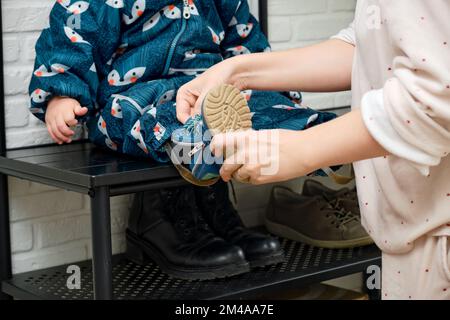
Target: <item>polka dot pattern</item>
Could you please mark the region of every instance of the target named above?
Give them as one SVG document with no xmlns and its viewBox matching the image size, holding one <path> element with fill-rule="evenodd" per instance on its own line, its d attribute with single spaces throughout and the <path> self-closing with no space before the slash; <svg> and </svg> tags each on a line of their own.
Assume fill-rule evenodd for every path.
<svg viewBox="0 0 450 320">
<path fill-rule="evenodd" d="M 387 255 L 397 250 L 402 252 L 399 263 L 385 263 L 383 273 L 392 285 L 383 287 L 382 297 L 388 299 L 397 299 L 399 284 L 406 284 L 407 290 L 400 289 L 402 299 L 420 299 L 425 294 L 413 286 L 413 282 L 435 281 L 440 275 L 434 260 L 407 261 L 403 254 L 418 257 L 413 254 L 424 248 L 419 241 L 421 230 L 425 233 L 443 223 L 450 227 L 450 218 L 441 216 L 432 210 L 424 212 L 424 208 L 438 208 L 441 213 L 443 205 L 434 206 L 439 201 L 445 204 L 450 200 L 450 185 L 442 182 L 443 172 L 437 166 L 431 169 L 432 173 L 417 178 L 424 187 L 418 186 L 412 179 L 411 170 L 406 170 L 401 156 L 397 154 L 388 157 L 390 161 L 376 160 L 366 166 L 358 164 L 357 180 L 361 209 L 368 232 Z M 373 65 L 373 70 L 369 70 L 359 80 L 363 82 L 368 79 L 367 83 L 362 83 L 361 88 L 374 90 L 384 87 L 383 98 L 387 115 L 393 117 L 394 129 L 400 129 L 418 139 L 425 141 L 433 141 L 426 135 L 432 133 L 433 128 L 427 128 L 422 116 L 429 117 L 432 121 L 442 118 L 442 99 L 430 96 L 429 88 L 434 88 L 441 97 L 447 94 L 450 89 L 450 80 L 447 74 L 437 74 L 443 81 L 433 86 L 424 85 L 432 72 L 442 72 L 442 68 L 450 66 L 447 59 L 450 47 L 449 33 L 442 30 L 441 23 L 438 24 L 439 12 L 431 17 L 425 11 L 415 10 L 409 15 L 393 14 L 389 21 L 383 17 L 379 23 L 390 26 L 377 33 L 367 35 L 372 41 L 361 51 L 369 56 L 375 39 L 381 50 L 374 53 L 372 61 L 364 56 L 360 58 L 364 64 L 362 74 Z M 406 103 L 402 106 L 402 96 L 396 96 L 399 81 L 395 76 L 402 76 L 402 85 L 408 85 L 405 95 L 409 95 L 419 103 L 414 106 L 415 110 L 406 109 Z M 368 124 L 373 134 L 381 118 L 369 112 L 363 118 L 370 120 Z M 448 283 L 433 283 L 433 292 L 442 295 L 450 290 Z M 400 30 L 396 19 L 402 19 L 412 27 L 407 30 Z M 405 61 L 396 61 L 395 55 L 405 51 Z M 413 146 L 418 145 L 420 141 L 401 136 Z M 424 46 L 418 46 L 416 40 L 424 38 Z M 448 156 L 444 152 L 445 148 L 440 148 L 439 156 Z M 383 144 L 383 135 L 375 137 Z M 428 203 L 432 191 L 433 205 Z M 440 189 L 435 186 L 434 181 L 441 183 Z M 439 65 L 438 58 L 443 58 L 444 62 Z M 385 58 L 383 54 L 383 47 L 387 48 Z M 359 101 L 365 92 L 355 98 Z M 379 130 L 387 128 L 380 125 Z M 385 147 L 390 144 L 385 140 Z M 377 78 L 371 77 L 375 73 Z"/>
</svg>

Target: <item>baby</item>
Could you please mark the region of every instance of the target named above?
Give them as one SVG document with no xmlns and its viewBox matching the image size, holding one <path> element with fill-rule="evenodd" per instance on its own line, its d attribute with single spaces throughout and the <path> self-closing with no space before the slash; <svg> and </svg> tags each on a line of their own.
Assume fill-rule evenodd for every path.
<svg viewBox="0 0 450 320">
<path fill-rule="evenodd" d="M 178 89 L 204 71 L 223 60 L 238 55 L 270 50 L 269 45 L 256 20 L 250 13 L 247 0 L 92 0 L 88 1 L 58 0 L 50 15 L 50 27 L 44 30 L 36 45 L 36 63 L 30 86 L 31 112 L 46 124 L 51 137 L 59 144 L 70 143 L 74 133 L 71 127 L 84 122 L 87 126 L 90 140 L 96 145 L 129 155 L 148 158 L 162 162 L 169 161 L 165 146 L 170 141 L 173 132 L 183 126 L 177 119 L 174 103 Z M 159 248 L 158 230 L 143 235 L 131 230 L 127 242 L 133 241 L 134 254 L 137 246 L 151 256 L 151 251 L 145 251 L 149 242 L 166 256 L 167 273 L 174 269 L 187 271 L 175 276 L 197 278 L 225 276 L 245 271 L 245 263 L 235 262 L 242 255 L 223 252 L 236 250 L 236 246 L 244 249 L 245 257 L 262 265 L 280 262 L 282 256 L 278 242 L 272 238 L 256 234 L 244 228 L 231 206 L 213 200 L 215 208 L 228 208 L 225 213 L 226 221 L 236 221 L 223 230 L 223 220 L 214 231 L 230 243 L 228 247 L 222 245 L 221 250 L 209 250 L 208 255 L 211 259 L 177 259 L 192 252 L 188 247 L 185 252 L 168 252 L 177 246 Z M 301 95 L 297 93 L 247 91 L 242 93 L 249 105 L 254 129 L 281 128 L 299 130 L 334 118 L 333 114 L 316 112 L 301 106 Z M 199 201 L 206 195 L 228 201 L 226 188 L 219 184 L 208 191 L 200 192 Z M 196 242 L 206 230 L 196 231 L 196 238 L 173 240 L 197 246 L 207 247 Z M 198 265 L 199 260 L 207 270 L 220 270 L 206 275 Z M 193 196 L 180 195 L 177 190 L 178 204 Z M 220 262 L 220 266 L 205 265 L 205 261 Z M 172 215 L 172 227 L 176 229 L 179 224 Z M 227 265 L 243 265 L 241 269 L 230 269 Z M 203 214 L 215 211 L 209 206 Z M 231 256 L 235 257 L 234 262 L 226 259 Z M 182 234 L 183 230 L 176 230 L 175 234 Z M 178 261 L 189 264 L 180 266 Z M 200 249 L 198 255 L 205 257 Z M 227 238 L 231 233 L 235 239 Z"/>
<path fill-rule="evenodd" d="M 177 89 L 200 73 L 224 59 L 237 55 L 270 50 L 269 45 L 256 20 L 250 13 L 247 1 L 229 0 L 182 1 L 108 0 L 75 1 L 58 0 L 51 13 L 50 28 L 44 30 L 36 45 L 36 67 L 30 84 L 31 110 L 38 118 L 46 122 L 50 134 L 57 143 L 69 143 L 74 132 L 69 128 L 80 122 L 86 122 L 89 132 L 89 137 L 95 144 L 130 155 L 148 157 L 160 161 L 168 161 L 164 146 L 174 130 L 182 126 L 177 120 L 174 104 Z M 257 129 L 286 128 L 299 130 L 311 125 L 333 118 L 331 114 L 315 112 L 300 105 L 301 97 L 300 93 L 253 92 L 243 92 L 253 113 L 253 127 Z"/>
</svg>

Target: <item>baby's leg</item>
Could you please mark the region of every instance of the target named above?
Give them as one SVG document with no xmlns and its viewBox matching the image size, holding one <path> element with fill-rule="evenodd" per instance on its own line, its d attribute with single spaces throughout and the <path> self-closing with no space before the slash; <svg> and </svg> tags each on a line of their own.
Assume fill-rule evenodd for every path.
<svg viewBox="0 0 450 320">
<path fill-rule="evenodd" d="M 301 98 L 300 94 L 295 92 L 287 93 L 260 91 L 253 91 L 249 90 L 243 92 L 248 101 L 250 109 L 253 114 L 252 121 L 254 130 L 271 129 L 304 130 L 308 128 L 334 119 L 336 115 L 332 113 L 316 111 L 306 107 L 301 102 Z M 346 184 L 353 179 L 352 177 L 342 176 L 334 172 L 339 169 L 339 165 L 338 167 L 324 168 L 315 172 L 314 175 L 329 176 L 338 184 Z"/>
<path fill-rule="evenodd" d="M 176 109 L 174 105 L 176 97 L 176 92 L 181 85 L 193 78 L 189 77 L 169 79 L 157 80 L 136 85 L 121 94 L 113 95 L 104 109 L 93 119 L 88 123 L 89 137 L 95 144 L 123 153 L 135 156 L 150 158 L 163 162 L 169 160 L 163 148 L 173 131 L 181 126 L 176 117 Z"/>
<path fill-rule="evenodd" d="M 331 113 L 314 111 L 301 104 L 300 96 L 293 94 L 284 94 L 277 92 L 268 92 L 247 90 L 243 92 L 247 99 L 251 110 L 254 114 L 252 120 L 254 129 L 258 130 L 265 129 L 279 129 L 302 130 L 307 128 L 335 118 L 335 115 Z"/>
<path fill-rule="evenodd" d="M 449 245 L 450 237 L 445 235 L 437 236 L 433 236 L 425 235 L 414 242 L 414 247 L 411 252 L 404 254 L 391 254 L 383 253 L 382 262 L 382 298 L 391 300 L 394 299 L 403 299 L 401 300 L 416 299 L 420 300 L 427 299 L 450 299 L 450 269 L 449 271 L 450 256 Z"/>
</svg>

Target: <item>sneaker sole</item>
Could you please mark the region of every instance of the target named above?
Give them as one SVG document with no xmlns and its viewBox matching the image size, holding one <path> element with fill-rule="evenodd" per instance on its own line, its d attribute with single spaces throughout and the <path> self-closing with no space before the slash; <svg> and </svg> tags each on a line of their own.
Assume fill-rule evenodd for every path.
<svg viewBox="0 0 450 320">
<path fill-rule="evenodd" d="M 191 268 L 174 264 L 167 260 L 167 258 L 162 254 L 158 248 L 147 242 L 140 241 L 136 235 L 128 231 L 127 230 L 126 237 L 127 243 L 126 258 L 139 265 L 144 265 L 152 261 L 156 263 L 162 271 L 171 277 L 184 280 L 210 280 L 230 277 L 246 273 L 250 271 L 250 267 L 248 263 L 236 264 L 235 263 L 218 267 L 207 267 Z"/>
<path fill-rule="evenodd" d="M 205 124 L 210 131 L 212 135 L 220 133 L 237 131 L 242 130 L 247 130 L 252 128 L 251 113 L 246 99 L 237 88 L 231 85 L 223 84 L 209 91 L 202 104 L 202 113 Z"/>
<path fill-rule="evenodd" d="M 280 251 L 276 253 L 269 256 L 257 258 L 258 259 L 248 259 L 249 265 L 250 263 L 250 268 L 257 268 L 264 267 L 272 265 L 275 265 L 286 262 L 285 256 L 283 251 Z"/>
<path fill-rule="evenodd" d="M 357 247 L 369 245 L 374 243 L 370 236 L 356 239 L 346 240 L 338 240 L 334 241 L 322 240 L 313 239 L 287 226 L 272 222 L 266 219 L 265 220 L 265 225 L 269 232 L 273 234 L 281 237 L 311 245 L 317 247 L 325 248 L 330 249 L 341 249 Z"/>
</svg>

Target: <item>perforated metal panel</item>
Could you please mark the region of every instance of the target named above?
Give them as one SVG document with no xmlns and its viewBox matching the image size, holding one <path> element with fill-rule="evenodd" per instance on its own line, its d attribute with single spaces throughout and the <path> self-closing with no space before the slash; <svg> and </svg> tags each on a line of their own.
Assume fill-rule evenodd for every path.
<svg viewBox="0 0 450 320">
<path fill-rule="evenodd" d="M 226 279 L 220 279 L 212 281 L 186 281 L 173 279 L 161 272 L 159 268 L 154 264 L 139 266 L 127 260 L 122 256 L 116 256 L 113 269 L 114 281 L 114 293 L 116 299 L 207 299 L 230 298 L 255 298 L 268 292 L 304 285 L 362 271 L 369 265 L 380 263 L 380 254 L 377 248 L 373 246 L 341 250 L 331 250 L 311 247 L 304 244 L 282 239 L 282 244 L 286 254 L 286 261 L 279 265 L 255 269 L 246 274 Z M 13 279 L 4 283 L 4 290 L 9 294 L 18 298 L 59 299 L 92 299 L 92 277 L 90 260 L 78 264 L 81 269 L 81 290 L 67 290 L 66 282 L 69 275 L 66 272 L 67 266 L 63 266 L 16 275 Z"/>
</svg>

